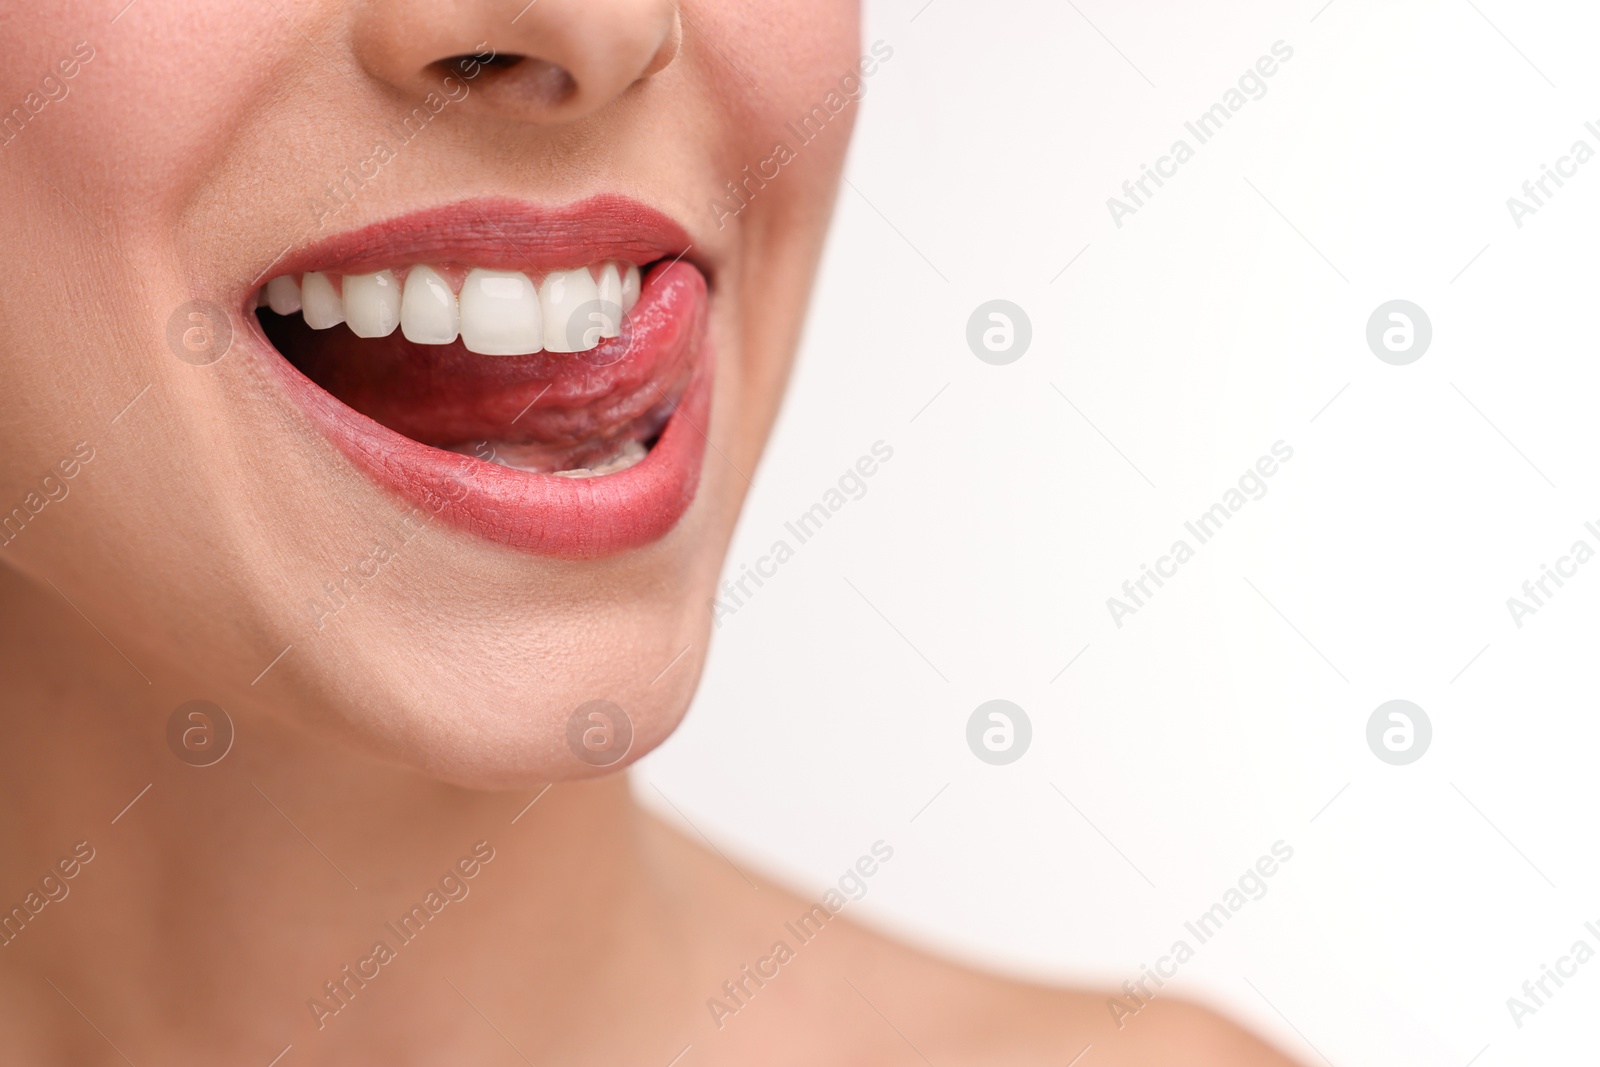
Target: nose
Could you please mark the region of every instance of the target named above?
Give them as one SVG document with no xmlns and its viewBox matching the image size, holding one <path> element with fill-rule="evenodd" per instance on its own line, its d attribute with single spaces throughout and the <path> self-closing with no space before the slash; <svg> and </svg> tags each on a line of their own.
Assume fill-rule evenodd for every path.
<svg viewBox="0 0 1600 1067">
<path fill-rule="evenodd" d="M 370 74 L 416 99 L 439 90 L 446 77 L 467 79 L 480 104 L 513 119 L 553 124 L 573 121 L 599 109 L 671 63 L 681 45 L 682 27 L 673 0 L 393 0 L 364 6 L 356 28 L 356 57 Z"/>
</svg>

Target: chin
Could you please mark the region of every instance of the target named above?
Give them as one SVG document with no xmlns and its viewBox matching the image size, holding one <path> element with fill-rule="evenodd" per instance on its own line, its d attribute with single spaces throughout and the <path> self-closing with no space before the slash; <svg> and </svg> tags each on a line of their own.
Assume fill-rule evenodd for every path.
<svg viewBox="0 0 1600 1067">
<path fill-rule="evenodd" d="M 241 720 L 241 742 L 251 731 L 250 718 L 275 732 L 291 732 L 305 741 L 359 754 L 377 763 L 471 790 L 527 790 L 555 782 L 595 778 L 619 772 L 664 741 L 685 716 L 704 664 L 709 614 L 684 598 L 673 604 L 623 603 L 610 616 L 592 603 L 573 602 L 572 614 L 527 615 L 502 603 L 491 620 L 431 619 L 419 630 L 354 624 L 296 663 L 291 652 L 267 676 L 279 675 L 267 695 L 237 684 L 219 701 Z M 506 630 L 504 619 L 522 613 L 522 628 Z"/>
<path fill-rule="evenodd" d="M 347 736 L 381 761 L 459 788 L 478 791 L 536 790 L 552 783 L 597 778 L 618 773 L 663 742 L 684 718 L 700 665 L 685 658 L 672 668 L 684 672 L 685 681 L 675 686 L 637 687 L 621 691 L 615 685 L 573 684 L 550 686 L 535 678 L 517 691 L 499 686 L 440 691 L 390 709 L 380 722 L 340 708 Z"/>
</svg>

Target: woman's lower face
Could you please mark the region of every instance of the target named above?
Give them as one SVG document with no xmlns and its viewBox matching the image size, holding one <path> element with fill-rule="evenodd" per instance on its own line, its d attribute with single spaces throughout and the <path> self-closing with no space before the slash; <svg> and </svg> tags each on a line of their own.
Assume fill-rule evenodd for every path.
<svg viewBox="0 0 1600 1067">
<path fill-rule="evenodd" d="M 159 686 L 292 725 L 460 785 L 502 787 L 603 773 L 650 750 L 682 716 L 702 664 L 721 556 L 780 400 L 865 71 L 853 4 L 560 0 L 527 3 L 196 0 L 125 8 L 75 0 L 0 14 L 7 45 L 0 141 L 9 220 L 0 233 L 11 276 L 0 306 L 6 380 L 0 392 L 0 549 L 13 567 L 56 586 Z"/>
</svg>

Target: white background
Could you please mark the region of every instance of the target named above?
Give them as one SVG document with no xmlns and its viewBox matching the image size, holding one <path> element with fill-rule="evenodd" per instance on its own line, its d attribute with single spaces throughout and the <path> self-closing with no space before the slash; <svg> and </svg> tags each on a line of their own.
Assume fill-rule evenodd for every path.
<svg viewBox="0 0 1600 1067">
<path fill-rule="evenodd" d="M 1594 1053 L 1600 960 L 1589 964 L 1518 1030 L 1505 1001 L 1600 921 L 1600 864 L 1596 864 L 1594 655 L 1600 560 L 1587 566 L 1518 629 L 1505 602 L 1600 520 L 1594 262 L 1600 159 L 1587 166 L 1518 229 L 1505 201 L 1564 153 L 1600 113 L 1596 12 L 1574 3 L 1211 0 L 1205 3 L 907 1 L 869 5 L 866 35 L 895 49 L 869 84 L 799 369 L 730 555 L 730 575 L 757 558 L 879 438 L 895 456 L 716 633 L 708 674 L 686 724 L 634 773 L 642 798 L 675 819 L 664 798 L 738 861 L 816 894 L 880 837 L 897 850 L 852 917 L 963 960 L 1047 980 L 1115 984 L 1139 974 L 1279 838 L 1295 856 L 1181 973 L 1175 988 L 1232 1011 L 1310 1063 L 1461 1067 L 1570 1062 Z M 1295 455 L 1209 545 L 1119 630 L 1105 604 L 1281 438 Z M 1105 201 L 1158 156 L 1279 39 L 1295 52 L 1253 100 L 1120 230 Z M 990 698 L 1015 700 L 1032 717 L 1032 748 L 1010 767 L 984 765 L 966 747 L 967 716 Z M 1409 767 L 1381 763 L 1366 746 L 1367 717 L 1392 697 L 1417 701 L 1433 721 L 1432 747 Z M 1017 302 L 1032 319 L 1032 347 L 1009 367 L 980 363 L 965 344 L 967 316 L 994 297 Z M 1409 367 L 1381 363 L 1365 345 L 1367 316 L 1395 297 L 1417 302 L 1432 318 L 1432 347 Z"/>
</svg>

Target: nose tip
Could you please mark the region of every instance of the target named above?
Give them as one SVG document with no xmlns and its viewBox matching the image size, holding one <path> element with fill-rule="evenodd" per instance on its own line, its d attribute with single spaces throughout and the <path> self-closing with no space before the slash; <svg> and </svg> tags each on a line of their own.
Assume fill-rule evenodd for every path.
<svg viewBox="0 0 1600 1067">
<path fill-rule="evenodd" d="M 358 59 L 369 73 L 410 95 L 425 95 L 450 74 L 470 78 L 481 105 L 517 120 L 552 124 L 572 121 L 601 109 L 637 83 L 665 69 L 676 56 L 683 36 L 679 14 L 671 0 L 533 0 L 520 8 L 493 0 L 399 0 L 365 9 L 355 45 Z"/>
</svg>

